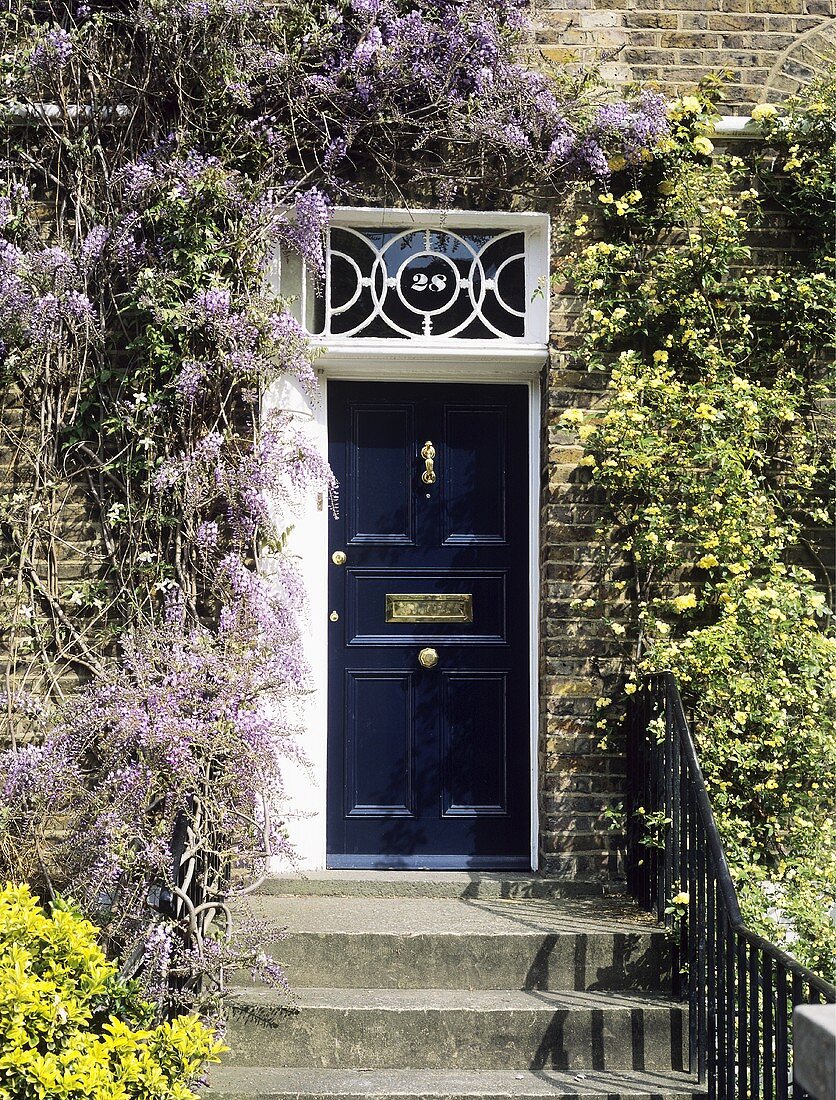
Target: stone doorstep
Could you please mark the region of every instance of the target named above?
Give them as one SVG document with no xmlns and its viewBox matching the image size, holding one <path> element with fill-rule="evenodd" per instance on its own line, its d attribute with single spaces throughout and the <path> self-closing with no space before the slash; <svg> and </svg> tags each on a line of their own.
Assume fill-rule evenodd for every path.
<svg viewBox="0 0 836 1100">
<path fill-rule="evenodd" d="M 295 872 L 271 875 L 260 887 L 260 894 L 276 896 L 340 896 L 443 898 L 489 898 L 512 897 L 541 898 L 585 896 L 602 897 L 610 894 L 624 896 L 623 885 L 606 882 L 581 882 L 558 877 L 533 874 L 510 874 L 502 872 L 410 871 L 341 871 L 330 870 L 311 872 Z"/>
<path fill-rule="evenodd" d="M 251 897 L 246 908 L 260 919 L 292 932 L 355 935 L 370 933 L 410 935 L 417 934 L 443 934 L 466 936 L 470 934 L 521 935 L 532 933 L 603 934 L 660 933 L 661 929 L 652 916 L 626 896 L 536 898 L 523 895 L 504 897 L 426 897 L 408 896 L 380 897 L 373 895 L 274 895 L 261 893 Z"/>
<path fill-rule="evenodd" d="M 298 1012 L 287 1012 L 285 995 L 266 989 L 241 990 L 229 1003 L 227 1026 L 230 1065 L 290 1067 L 299 1064 L 326 1069 L 407 1069 L 414 1066 L 436 1070 L 532 1068 L 561 1068 L 577 1073 L 600 1068 L 615 1072 L 633 1067 L 652 1072 L 683 1071 L 687 1058 L 687 1009 L 657 994 L 481 990 L 313 989 L 297 989 Z"/>
<path fill-rule="evenodd" d="M 201 1094 L 208 1100 L 331 1100 L 452 1100 L 617 1100 L 702 1100 L 706 1095 L 689 1075 L 682 1073 L 657 1074 L 641 1072 L 577 1074 L 529 1070 L 437 1072 L 413 1069 L 384 1071 L 239 1068 L 216 1067 L 210 1074 L 210 1087 Z"/>
<path fill-rule="evenodd" d="M 292 988 L 328 986 L 332 987 L 587 990 L 665 989 L 669 987 L 669 954 L 663 930 L 644 913 L 622 899 L 561 898 L 557 899 L 446 899 L 307 896 L 303 897 L 255 897 L 249 911 L 264 927 L 264 945 L 282 964 Z M 249 981 L 244 974 L 235 984 Z"/>
</svg>

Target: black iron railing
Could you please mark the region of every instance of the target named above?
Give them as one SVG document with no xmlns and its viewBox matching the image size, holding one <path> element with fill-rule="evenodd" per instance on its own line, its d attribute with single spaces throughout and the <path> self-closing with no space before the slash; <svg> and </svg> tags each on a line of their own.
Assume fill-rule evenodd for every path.
<svg viewBox="0 0 836 1100">
<path fill-rule="evenodd" d="M 698 759 L 675 680 L 669 673 L 650 677 L 632 699 L 628 727 L 628 772 L 630 779 L 627 826 L 627 886 L 641 904 L 669 926 L 673 949 L 674 993 L 689 1002 L 689 1041 L 691 1069 L 707 1086 L 709 1100 L 798 1100 L 808 1096 L 792 1079 L 792 1010 L 798 1004 L 836 1002 L 836 989 L 743 924 L 735 890 L 712 813 Z"/>
</svg>

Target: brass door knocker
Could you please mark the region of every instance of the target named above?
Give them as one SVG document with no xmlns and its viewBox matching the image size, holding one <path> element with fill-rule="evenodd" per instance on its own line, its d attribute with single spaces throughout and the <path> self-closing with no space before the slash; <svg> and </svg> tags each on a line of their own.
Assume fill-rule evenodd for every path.
<svg viewBox="0 0 836 1100">
<path fill-rule="evenodd" d="M 420 453 L 425 462 L 425 469 L 421 475 L 423 483 L 430 486 L 436 482 L 436 475 L 434 467 L 434 461 L 436 453 L 435 448 L 431 440 L 427 440 L 422 448 Z"/>
</svg>

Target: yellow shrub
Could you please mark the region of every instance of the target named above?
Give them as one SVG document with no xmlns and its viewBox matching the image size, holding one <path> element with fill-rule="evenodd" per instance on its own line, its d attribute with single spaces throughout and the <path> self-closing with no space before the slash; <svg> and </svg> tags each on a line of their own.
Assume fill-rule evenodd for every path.
<svg viewBox="0 0 836 1100">
<path fill-rule="evenodd" d="M 94 926 L 59 901 L 48 915 L 25 886 L 8 885 L 0 891 L 0 1100 L 194 1100 L 190 1085 L 208 1062 L 217 1061 L 223 1046 L 197 1017 L 185 1015 L 157 1027 L 150 1026 L 150 1007 L 139 999 L 132 986 L 118 978 L 115 965 L 107 960 L 98 943 Z"/>
</svg>

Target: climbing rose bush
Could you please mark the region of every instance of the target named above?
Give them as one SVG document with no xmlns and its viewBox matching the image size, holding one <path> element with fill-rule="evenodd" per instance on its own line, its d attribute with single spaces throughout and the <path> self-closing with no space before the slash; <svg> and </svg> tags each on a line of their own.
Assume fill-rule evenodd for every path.
<svg viewBox="0 0 836 1100">
<path fill-rule="evenodd" d="M 589 214 L 575 221 L 569 271 L 583 297 L 582 351 L 590 369 L 608 372 L 608 390 L 599 408 L 566 411 L 562 422 L 587 448 L 581 464 L 610 504 L 607 556 L 624 554 L 629 575 L 605 586 L 604 621 L 609 599 L 631 595 L 633 658 L 625 678 L 628 696 L 643 672 L 673 671 L 693 711 L 703 769 L 747 922 L 829 977 L 836 959 L 834 825 L 827 793 L 836 767 L 836 647 L 830 581 L 806 527 L 832 527 L 833 451 L 826 441 L 822 402 L 830 386 L 836 282 L 829 226 L 834 214 L 835 151 L 831 84 L 814 86 L 806 98 L 757 112 L 765 137 L 750 159 L 716 155 L 709 137 L 717 111 L 708 87 L 669 105 L 670 131 L 653 163 L 624 166 L 590 196 L 600 212 L 596 240 Z M 752 248 L 769 215 L 764 190 L 807 245 L 805 253 L 785 253 L 776 271 L 751 268 Z M 620 718 L 610 696 L 601 696 L 598 726 L 607 747 Z M 774 176 L 765 168 L 777 145 L 782 172 Z M 610 622 L 614 634 L 626 633 L 622 621 Z"/>
</svg>

